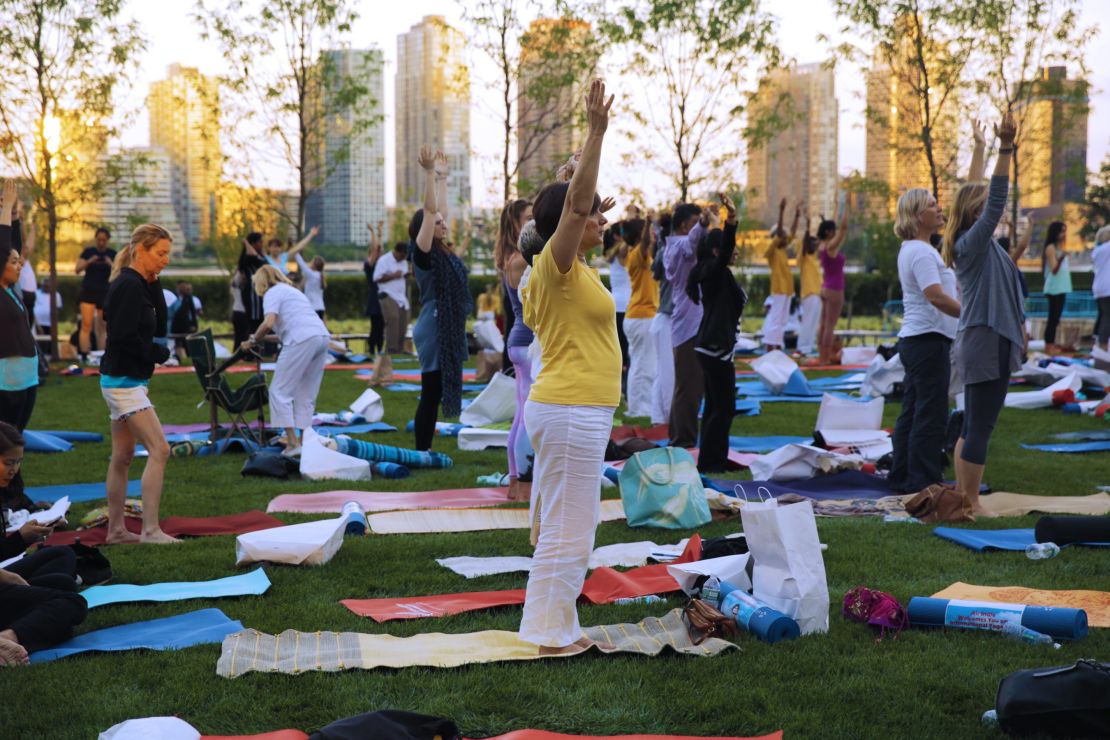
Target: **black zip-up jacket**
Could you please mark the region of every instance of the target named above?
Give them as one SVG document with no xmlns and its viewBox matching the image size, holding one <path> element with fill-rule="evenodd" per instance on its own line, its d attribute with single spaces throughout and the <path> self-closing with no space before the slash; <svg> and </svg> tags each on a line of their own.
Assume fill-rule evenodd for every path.
<svg viewBox="0 0 1110 740">
<path fill-rule="evenodd" d="M 152 375 L 155 364 L 164 362 L 171 354 L 166 346 L 155 342 L 154 337 L 166 337 L 167 308 L 160 283 L 157 279 L 150 283 L 132 268 L 124 268 L 110 285 L 105 303 L 104 315 L 107 325 L 108 339 L 100 367 L 102 374 L 148 380 Z"/>
<path fill-rule="evenodd" d="M 735 248 L 736 224 L 726 223 L 723 230 L 722 246 L 710 270 L 699 264 L 696 268 L 703 309 L 703 314 L 695 340 L 695 348 L 717 358 L 724 359 L 730 358 L 735 347 L 739 321 L 747 301 L 746 294 L 736 281 L 729 267 L 730 261 Z"/>
</svg>

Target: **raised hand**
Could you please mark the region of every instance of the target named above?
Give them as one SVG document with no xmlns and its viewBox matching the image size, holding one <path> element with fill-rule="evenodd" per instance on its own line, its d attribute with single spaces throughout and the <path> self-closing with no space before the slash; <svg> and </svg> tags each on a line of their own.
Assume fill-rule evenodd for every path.
<svg viewBox="0 0 1110 740">
<path fill-rule="evenodd" d="M 787 198 L 783 197 L 780 202 L 779 207 L 780 212 L 781 212 L 785 211 L 787 204 Z"/>
<path fill-rule="evenodd" d="M 615 96 L 610 95 L 607 101 L 605 95 L 606 91 L 605 84 L 602 80 L 596 79 L 592 81 L 590 90 L 586 100 L 587 106 L 587 118 L 590 134 L 603 135 L 607 128 L 610 109 Z"/>
<path fill-rule="evenodd" d="M 718 196 L 722 205 L 727 209 L 727 220 L 730 222 L 734 222 L 736 218 L 736 213 L 735 206 L 731 199 L 723 193 L 718 193 Z"/>
<path fill-rule="evenodd" d="M 435 156 L 431 147 L 427 145 L 423 145 L 418 156 L 418 163 L 422 169 L 429 172 L 434 170 L 435 166 Z"/>
<path fill-rule="evenodd" d="M 316 237 L 320 232 L 320 228 L 318 225 L 312 227 L 309 232 L 308 237 L 312 238 Z"/>
<path fill-rule="evenodd" d="M 980 147 L 985 147 L 986 141 L 986 126 L 978 119 L 972 119 L 972 130 L 975 146 Z"/>
<path fill-rule="evenodd" d="M 434 159 L 434 168 L 436 176 L 442 179 L 447 177 L 449 173 L 448 161 L 446 155 L 441 151 L 437 149 Z"/>
<path fill-rule="evenodd" d="M 575 171 L 580 160 L 582 152 L 579 150 L 569 157 L 566 163 L 563 164 L 556 173 L 555 178 L 557 182 L 569 182 Z"/>
<path fill-rule="evenodd" d="M 599 209 L 600 213 L 605 213 L 612 209 L 616 205 L 616 201 L 611 197 L 606 197 L 602 199 Z"/>
<path fill-rule="evenodd" d="M 1008 110 L 1003 116 L 1001 122 L 996 126 L 995 131 L 1002 147 L 1007 148 L 1011 147 L 1016 136 L 1016 125 L 1011 113 Z"/>
<path fill-rule="evenodd" d="M 15 207 L 18 201 L 16 183 L 12 178 L 4 181 L 2 192 L 0 195 L 0 207 L 5 215 L 14 214 Z"/>
</svg>

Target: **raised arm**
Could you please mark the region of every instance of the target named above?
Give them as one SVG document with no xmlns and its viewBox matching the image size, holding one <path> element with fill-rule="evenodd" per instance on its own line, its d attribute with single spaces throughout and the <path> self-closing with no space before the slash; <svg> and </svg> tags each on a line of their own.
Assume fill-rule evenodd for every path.
<svg viewBox="0 0 1110 740">
<path fill-rule="evenodd" d="M 598 175 L 602 145 L 613 97 L 605 98 L 605 84 L 600 80 L 593 80 L 587 100 L 588 135 L 582 151 L 582 156 L 571 178 L 568 191 L 558 225 L 550 241 L 549 248 L 560 272 L 565 274 L 571 269 L 577 256 L 586 222 L 592 212 Z"/>
<path fill-rule="evenodd" d="M 835 258 L 846 236 L 848 225 L 848 209 L 846 204 L 841 210 L 838 226 L 836 235 L 830 240 L 826 246 L 826 251 L 830 258 Z"/>
<path fill-rule="evenodd" d="M 801 213 L 803 206 L 802 202 L 796 206 L 793 218 L 792 223 L 787 242 L 787 244 L 792 243 L 796 236 Z"/>
<path fill-rule="evenodd" d="M 1033 224 L 1031 218 L 1027 224 L 1025 231 L 1021 235 L 1020 239 L 1012 240 L 1009 252 L 1012 261 L 1017 264 L 1028 248 L 1030 244 L 1033 231 Z"/>
<path fill-rule="evenodd" d="M 735 249 L 737 224 L 735 207 L 729 199 L 722 194 L 720 200 L 727 210 L 726 220 L 723 229 L 722 247 L 718 250 L 717 265 L 718 269 L 728 269 Z"/>
<path fill-rule="evenodd" d="M 1006 112 L 997 130 L 1000 145 L 998 157 L 989 188 L 988 198 L 981 214 L 965 235 L 966 244 L 986 248 L 1002 216 L 1005 206 L 1008 189 L 1008 176 L 1012 154 L 1014 150 L 1013 143 L 1016 129 L 1012 116 Z"/>
<path fill-rule="evenodd" d="M 967 182 L 973 183 L 980 182 L 984 179 L 985 165 L 985 148 L 986 144 L 985 135 L 985 128 L 978 119 L 973 119 L 972 126 L 974 141 L 974 146 L 967 178 Z"/>
<path fill-rule="evenodd" d="M 370 233 L 370 242 L 368 246 L 366 260 L 370 267 L 373 267 L 382 254 L 382 243 L 381 238 L 382 226 L 382 222 L 378 221 L 377 231 L 372 224 L 368 223 L 367 227 Z"/>
<path fill-rule="evenodd" d="M 416 238 L 416 246 L 423 252 L 428 253 L 432 248 L 437 211 L 436 190 L 436 157 L 443 154 L 434 155 L 430 147 L 424 144 L 418 158 L 418 162 L 425 172 L 425 192 L 422 223 Z"/>
<path fill-rule="evenodd" d="M 448 223 L 448 216 L 449 206 L 447 194 L 447 181 L 449 173 L 448 162 L 445 154 L 437 150 L 435 158 L 436 200 L 438 211 L 444 220 L 444 224 Z"/>
<path fill-rule="evenodd" d="M 290 249 L 290 256 L 297 257 L 307 246 L 319 232 L 319 226 L 313 226 L 307 234 Z"/>
<path fill-rule="evenodd" d="M 646 258 L 651 252 L 655 239 L 655 232 L 652 215 L 649 213 L 647 218 L 645 218 L 643 229 L 638 247 L 642 257 Z"/>
<path fill-rule="evenodd" d="M 0 192 L 0 226 L 11 226 L 13 217 L 13 213 L 17 198 L 16 181 L 9 179 L 4 181 L 2 189 Z"/>
</svg>

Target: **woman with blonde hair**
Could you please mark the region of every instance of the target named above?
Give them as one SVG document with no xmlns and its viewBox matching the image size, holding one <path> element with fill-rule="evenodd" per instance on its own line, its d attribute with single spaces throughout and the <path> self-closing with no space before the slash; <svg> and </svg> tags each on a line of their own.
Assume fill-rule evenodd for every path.
<svg viewBox="0 0 1110 740">
<path fill-rule="evenodd" d="M 999 155 L 989 187 L 976 183 L 964 184 L 957 192 L 944 234 L 942 256 L 946 265 L 955 268 L 962 302 L 957 337 L 957 362 L 965 387 L 965 414 L 963 428 L 955 450 L 957 486 L 972 514 L 991 517 L 979 502 L 979 490 L 985 465 L 988 442 L 1004 402 L 1011 373 L 1020 368 L 1024 338 L 1024 312 L 1019 270 L 1007 252 L 993 237 L 1006 203 L 1009 166 L 1014 149 L 1015 125 L 1010 114 L 1006 112 L 997 131 L 1000 142 Z"/>
<path fill-rule="evenodd" d="M 172 237 L 163 227 L 145 223 L 133 231 L 129 244 L 120 251 L 113 262 L 107 294 L 104 300 L 104 315 L 108 330 L 105 352 L 100 365 L 100 384 L 111 418 L 112 454 L 107 476 L 108 522 L 106 540 L 108 544 L 135 542 L 164 544 L 178 541 L 162 531 L 159 522 L 159 511 L 166 463 L 169 457 L 169 448 L 162 427 L 148 396 L 148 387 L 155 365 L 163 363 L 170 355 L 168 347 L 155 340 L 167 334 L 167 308 L 158 276 L 169 263 Z M 136 443 L 142 444 L 148 455 L 141 481 L 143 508 L 142 534 L 136 535 L 126 529 L 124 515 L 129 468 L 133 459 Z"/>
<path fill-rule="evenodd" d="M 245 350 L 257 346 L 273 328 L 282 345 L 269 391 L 269 402 L 273 424 L 285 429 L 286 445 L 283 455 L 294 457 L 300 453 L 301 441 L 298 430 L 311 429 L 316 400 L 322 380 L 327 357 L 329 333 L 307 297 L 272 265 L 260 267 L 252 279 L 253 289 L 262 298 L 264 318 L 258 328 L 242 345 Z"/>
<path fill-rule="evenodd" d="M 928 189 L 916 188 L 907 191 L 898 199 L 894 231 L 903 241 L 898 255 L 897 266 L 903 294 L 904 318 L 899 337 L 898 350 L 905 372 L 902 409 L 893 433 L 893 464 L 887 481 L 893 491 L 914 493 L 942 484 L 944 435 L 947 418 L 951 344 L 956 335 L 960 304 L 955 300 L 956 278 L 952 270 L 946 267 L 929 239 L 940 228 L 943 218 L 936 200 Z"/>
</svg>

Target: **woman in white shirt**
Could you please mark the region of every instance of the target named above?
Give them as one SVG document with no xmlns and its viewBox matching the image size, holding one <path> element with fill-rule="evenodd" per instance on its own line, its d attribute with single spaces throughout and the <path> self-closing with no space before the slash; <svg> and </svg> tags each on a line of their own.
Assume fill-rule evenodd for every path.
<svg viewBox="0 0 1110 740">
<path fill-rule="evenodd" d="M 302 275 L 302 282 L 301 287 L 311 306 L 321 320 L 325 319 L 324 291 L 326 287 L 326 279 L 324 275 L 325 261 L 321 255 L 316 255 L 309 264 L 304 260 L 301 253 L 304 249 L 319 232 L 319 227 L 314 226 L 303 239 L 290 250 L 290 254 L 294 259 Z"/>
<path fill-rule="evenodd" d="M 1092 253 L 1092 260 L 1094 272 L 1092 291 L 1098 306 L 1098 318 L 1095 332 L 1099 345 L 1105 348 L 1110 340 L 1110 224 L 1100 228 L 1096 234 L 1096 246 Z"/>
<path fill-rule="evenodd" d="M 263 300 L 263 322 L 241 347 L 248 349 L 259 344 L 272 328 L 283 345 L 268 393 L 273 425 L 286 429 L 286 456 L 296 456 L 300 453 L 301 439 L 297 431 L 311 428 L 316 399 L 322 380 L 327 357 L 329 334 L 322 321 L 313 309 L 307 297 L 295 288 L 290 281 L 271 265 L 260 267 L 252 279 L 254 290 Z"/>
<path fill-rule="evenodd" d="M 897 262 L 903 296 L 904 318 L 899 337 L 898 350 L 905 372 L 903 405 L 893 433 L 893 463 L 888 479 L 891 490 L 916 493 L 943 482 L 943 447 L 947 418 L 951 344 L 956 335 L 960 305 L 954 297 L 956 290 L 956 275 L 945 266 L 939 253 L 930 243 L 930 238 L 942 225 L 942 216 L 936 200 L 928 190 L 917 188 L 903 194 L 897 204 L 895 231 L 903 240 Z"/>
</svg>

